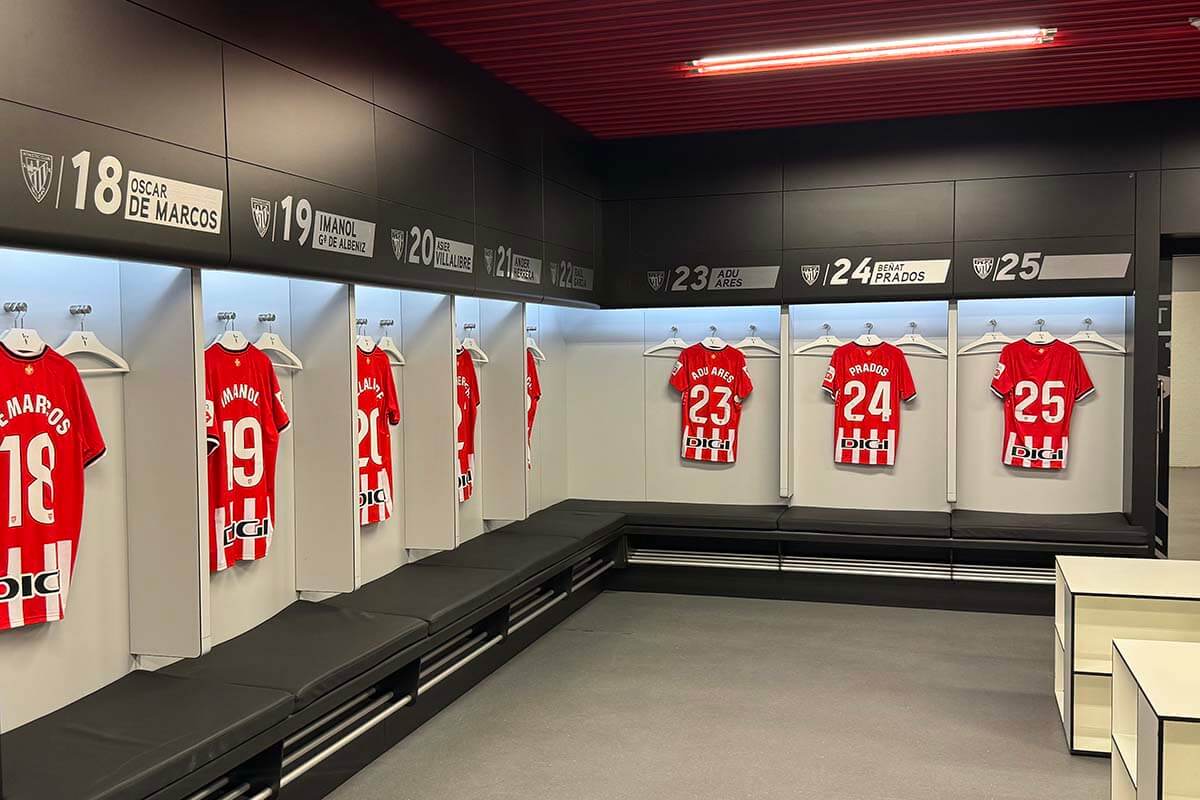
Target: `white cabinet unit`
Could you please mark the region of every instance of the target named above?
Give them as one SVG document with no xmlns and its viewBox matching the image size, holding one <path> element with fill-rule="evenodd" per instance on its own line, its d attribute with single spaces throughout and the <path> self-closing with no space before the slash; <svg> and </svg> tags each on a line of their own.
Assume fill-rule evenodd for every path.
<svg viewBox="0 0 1200 800">
<path fill-rule="evenodd" d="M 1112 641 L 1117 638 L 1200 643 L 1200 562 L 1119 558 L 1060 556 L 1056 558 L 1055 691 L 1068 743 L 1072 753 L 1105 754 L 1111 752 Z"/>
</svg>

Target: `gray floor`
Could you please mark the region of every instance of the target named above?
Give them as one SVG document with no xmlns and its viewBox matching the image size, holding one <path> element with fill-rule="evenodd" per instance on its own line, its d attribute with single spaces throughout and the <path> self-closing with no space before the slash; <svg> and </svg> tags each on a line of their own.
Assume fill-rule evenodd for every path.
<svg viewBox="0 0 1200 800">
<path fill-rule="evenodd" d="M 606 592 L 355 777 L 333 796 L 336 800 L 472 800 L 484 798 L 603 800 L 778 798 L 836 800 L 935 799 L 1094 800 L 1108 797 L 1108 760 L 1068 756 L 1052 693 L 1052 621 L 1047 618 L 757 600 Z"/>
<path fill-rule="evenodd" d="M 1200 559 L 1200 468 L 1172 468 L 1171 473 L 1171 483 L 1169 489 L 1170 510 L 1169 515 L 1168 542 L 1169 557 L 1173 559 Z"/>
</svg>

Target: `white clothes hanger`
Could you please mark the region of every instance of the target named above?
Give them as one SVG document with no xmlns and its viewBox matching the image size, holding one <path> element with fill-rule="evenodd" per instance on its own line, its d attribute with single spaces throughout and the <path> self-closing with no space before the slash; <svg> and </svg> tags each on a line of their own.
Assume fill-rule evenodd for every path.
<svg viewBox="0 0 1200 800">
<path fill-rule="evenodd" d="M 249 342 L 245 335 L 234 327 L 234 320 L 236 320 L 236 312 L 230 311 L 222 311 L 217 314 L 218 320 L 224 323 L 225 327 L 222 333 L 215 338 L 213 343 L 231 351 L 241 351 L 249 347 Z"/>
<path fill-rule="evenodd" d="M 757 326 L 752 323 L 749 327 L 749 335 L 744 338 L 733 346 L 737 349 L 742 351 L 753 350 L 759 350 L 763 351 L 769 355 L 780 356 L 780 350 L 768 342 L 757 335 Z"/>
<path fill-rule="evenodd" d="M 390 356 L 389 363 L 393 366 L 405 366 L 406 362 L 404 357 L 395 341 L 386 331 L 395 325 L 395 319 L 381 319 L 379 324 L 384 333 L 380 338 L 377 344 L 378 348 Z"/>
<path fill-rule="evenodd" d="M 799 355 L 823 347 L 838 347 L 844 344 L 844 342 L 831 334 L 831 326 L 827 323 L 823 323 L 821 327 L 824 332 L 822 336 L 798 346 L 793 350 L 793 355 Z"/>
<path fill-rule="evenodd" d="M 1038 319 L 1036 322 L 1037 327 L 1025 337 L 1026 341 L 1038 345 L 1047 345 L 1053 343 L 1058 338 L 1044 329 L 1045 323 L 1045 319 Z"/>
<path fill-rule="evenodd" d="M 376 348 L 377 344 L 373 337 L 367 334 L 366 330 L 368 322 L 367 318 L 356 318 L 357 333 L 355 341 L 355 346 L 365 353 L 370 353 Z"/>
<path fill-rule="evenodd" d="M 36 330 L 24 327 L 28 304 L 22 301 L 5 302 L 3 307 L 5 312 L 16 316 L 15 326 L 4 331 L 0 336 L 0 343 L 12 352 L 24 355 L 37 355 L 43 352 L 48 345 Z"/>
<path fill-rule="evenodd" d="M 303 371 L 303 365 L 300 359 L 286 345 L 280 336 L 273 331 L 273 324 L 277 318 L 276 314 L 272 312 L 258 314 L 258 321 L 267 325 L 267 329 L 253 345 L 264 352 L 275 352 L 283 358 L 283 362 L 273 362 L 275 366 L 292 371 Z"/>
<path fill-rule="evenodd" d="M 459 349 L 466 351 L 471 354 L 471 359 L 477 363 L 489 363 L 489 358 L 476 341 L 468 332 L 474 330 L 477 326 L 473 323 L 466 323 L 462 326 L 465 335 L 459 344 Z"/>
<path fill-rule="evenodd" d="M 94 332 L 84 330 L 84 319 L 93 309 L 89 303 L 69 306 L 70 314 L 79 318 L 80 325 L 79 330 L 71 332 L 56 350 L 65 357 L 77 354 L 86 354 L 100 359 L 111 365 L 107 367 L 78 369 L 81 375 L 123 374 L 130 372 L 130 366 L 125 359 L 105 345 Z"/>
<path fill-rule="evenodd" d="M 670 327 L 671 335 L 663 341 L 645 350 L 643 354 L 645 356 L 652 355 L 663 351 L 676 349 L 683 350 L 689 347 L 688 343 L 684 340 L 678 337 L 678 329 L 675 325 Z"/>
<path fill-rule="evenodd" d="M 958 354 L 964 354 L 983 347 L 994 344 L 1007 344 L 1015 341 L 1012 338 L 997 330 L 998 322 L 994 318 L 988 322 L 992 329 L 985 333 L 975 340 L 969 343 L 958 350 Z"/>
<path fill-rule="evenodd" d="M 917 324 L 914 320 L 909 322 L 909 333 L 904 335 L 893 341 L 893 344 L 899 347 L 915 347 L 924 349 L 940 356 L 947 356 L 948 354 L 946 350 L 932 342 L 919 333 L 917 329 Z"/>
<path fill-rule="evenodd" d="M 1127 352 L 1124 346 L 1101 335 L 1092 328 L 1093 322 L 1092 318 L 1085 318 L 1083 322 L 1085 327 L 1064 341 L 1072 345 L 1082 343 L 1093 344 L 1114 351 L 1119 354 L 1123 354 Z"/>
<path fill-rule="evenodd" d="M 728 343 L 717 335 L 717 327 L 710 324 L 709 329 L 710 335 L 701 340 L 701 344 L 706 348 L 712 350 L 721 350 L 728 346 Z"/>
<path fill-rule="evenodd" d="M 537 326 L 530 326 L 526 328 L 526 348 L 535 360 L 544 362 L 547 361 L 547 357 L 530 334 L 537 332 Z"/>
<path fill-rule="evenodd" d="M 864 324 L 865 332 L 855 339 L 855 343 L 861 346 L 872 347 L 878 346 L 883 343 L 882 338 L 873 333 L 874 325 L 871 321 Z"/>
</svg>

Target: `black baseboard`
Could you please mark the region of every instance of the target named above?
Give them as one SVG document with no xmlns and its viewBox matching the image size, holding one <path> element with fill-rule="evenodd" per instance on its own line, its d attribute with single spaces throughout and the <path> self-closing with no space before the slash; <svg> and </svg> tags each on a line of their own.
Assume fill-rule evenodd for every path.
<svg viewBox="0 0 1200 800">
<path fill-rule="evenodd" d="M 632 565 L 624 569 L 613 570 L 606 587 L 611 590 L 792 600 L 1049 616 L 1054 614 L 1054 587 L 1049 585 L 983 582 L 729 569 Z"/>
</svg>

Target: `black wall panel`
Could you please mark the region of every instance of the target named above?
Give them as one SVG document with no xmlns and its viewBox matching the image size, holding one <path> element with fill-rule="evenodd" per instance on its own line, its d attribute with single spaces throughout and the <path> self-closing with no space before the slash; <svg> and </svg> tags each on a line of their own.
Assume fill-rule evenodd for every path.
<svg viewBox="0 0 1200 800">
<path fill-rule="evenodd" d="M 805 248 L 951 241 L 953 237 L 954 215 L 954 186 L 951 182 L 785 192 L 784 197 L 784 248 Z"/>
<path fill-rule="evenodd" d="M 1195 236 L 1200 234 L 1200 169 L 1188 169 L 1186 170 L 1163 170 L 1162 175 L 1162 194 L 1161 231 L 1166 234 Z"/>
<path fill-rule="evenodd" d="M 469 221 L 474 221 L 474 151 L 468 145 L 380 108 L 374 108 L 376 155 L 378 167 L 378 190 L 381 198 Z"/>
<path fill-rule="evenodd" d="M 548 115 L 543 144 L 543 173 L 546 178 L 563 184 L 594 198 L 601 197 L 602 187 L 601 167 L 598 151 L 599 144 L 588 133 L 566 121 L 553 115 Z"/>
<path fill-rule="evenodd" d="M 476 222 L 481 225 L 537 239 L 542 239 L 542 180 L 538 175 L 514 164 L 504 161 L 483 153 L 477 153 L 475 161 Z"/>
<path fill-rule="evenodd" d="M 1048 109 L 799 128 L 784 135 L 784 188 L 796 189 L 1072 173 L 1127 171 L 1158 168 L 1159 152 L 1157 137 L 1157 106 L 1146 104 L 1065 109 Z"/>
<path fill-rule="evenodd" d="M 1193 101 L 1169 105 L 1162 110 L 1163 125 L 1162 162 L 1162 169 L 1172 169 L 1190 167 L 1200 167 L 1200 102 Z"/>
<path fill-rule="evenodd" d="M 137 0 L 133 1 L 147 7 L 369 101 L 372 97 L 372 76 L 378 39 L 376 34 L 380 20 L 390 21 L 385 15 L 365 5 L 349 2 L 330 3 L 321 0 Z"/>
<path fill-rule="evenodd" d="M 0 150 L 9 161 L 0 184 L 0 242 L 109 254 L 125 257 L 204 264 L 225 264 L 229 255 L 229 215 L 225 160 L 213 155 L 18 104 L 0 101 Z"/>
<path fill-rule="evenodd" d="M 605 272 L 613 284 L 612 302 L 618 306 L 633 307 L 706 306 L 780 304 L 782 297 L 781 264 L 784 256 L 779 249 L 756 249 L 737 251 L 723 251 L 710 257 L 698 256 L 690 259 L 635 253 L 630 262 Z"/>
<path fill-rule="evenodd" d="M 753 250 L 778 250 L 782 242 L 782 192 L 641 200 L 630 201 L 630 250 L 635 255 L 649 255 L 685 264 L 698 258 L 703 260 L 729 253 Z"/>
<path fill-rule="evenodd" d="M 1132 234 L 1134 226 L 1135 178 L 1129 173 L 1104 174 L 961 181 L 956 186 L 955 215 L 955 239 L 961 240 L 1005 239 L 1068 236 L 1080 237 Z"/>
<path fill-rule="evenodd" d="M 595 222 L 597 202 L 593 198 L 550 180 L 545 180 L 543 185 L 545 212 L 545 241 L 592 253 L 595 248 Z"/>
<path fill-rule="evenodd" d="M 543 285 L 547 281 L 543 243 L 537 239 L 483 226 L 476 226 L 476 238 L 479 267 L 476 271 L 476 286 L 479 293 L 490 296 L 538 301 L 543 297 Z"/>
<path fill-rule="evenodd" d="M 223 156 L 225 148 L 223 121 L 220 43 L 213 38 L 123 0 L 9 0 L 4 4 L 0 35 L 0 97 Z"/>
<path fill-rule="evenodd" d="M 229 157 L 372 195 L 376 193 L 376 174 L 373 109 L 369 103 L 241 49 L 225 45 L 226 110 Z"/>
<path fill-rule="evenodd" d="M 602 299 L 601 288 L 602 270 L 598 268 L 594 253 L 547 242 L 544 247 L 545 266 L 543 273 L 543 293 L 546 298 L 568 300 L 596 306 Z"/>
<path fill-rule="evenodd" d="M 713 194 L 728 194 L 779 191 L 782 187 L 782 167 L 778 143 L 779 135 L 773 132 L 749 132 L 736 134 L 708 134 L 692 136 L 629 140 L 606 143 L 606 199 L 643 198 Z"/>
</svg>

